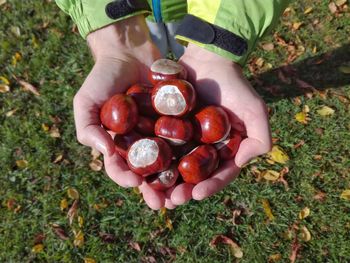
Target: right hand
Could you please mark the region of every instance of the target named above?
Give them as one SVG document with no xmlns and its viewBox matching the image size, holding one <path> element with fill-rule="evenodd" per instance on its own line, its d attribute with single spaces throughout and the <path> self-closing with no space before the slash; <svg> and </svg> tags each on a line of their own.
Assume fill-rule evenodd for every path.
<svg viewBox="0 0 350 263">
<path fill-rule="evenodd" d="M 160 58 L 160 53 L 151 40 L 148 29 L 143 16 L 135 16 L 100 29 L 88 35 L 87 40 L 95 60 L 95 65 L 74 98 L 74 113 L 75 123 L 78 141 L 83 144 L 94 148 L 103 153 L 106 172 L 111 179 L 119 185 L 123 187 L 135 187 L 142 184 L 143 178 L 131 172 L 123 159 L 115 152 L 115 148 L 112 136 L 102 127 L 99 115 L 103 103 L 115 94 L 125 92 L 132 85 L 136 83 L 147 83 L 147 75 L 148 69 L 153 62 Z M 151 202 L 156 202 L 154 207 L 157 208 L 157 201 L 158 196 L 154 193 L 150 193 L 145 200 Z"/>
</svg>

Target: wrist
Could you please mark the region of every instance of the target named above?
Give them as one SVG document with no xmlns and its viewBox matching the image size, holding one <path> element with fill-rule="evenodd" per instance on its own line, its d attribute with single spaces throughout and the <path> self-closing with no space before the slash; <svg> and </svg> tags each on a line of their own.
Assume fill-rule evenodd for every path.
<svg viewBox="0 0 350 263">
<path fill-rule="evenodd" d="M 104 57 L 112 57 L 116 55 L 122 54 L 134 49 L 145 44 L 151 43 L 150 34 L 143 15 L 139 15 L 132 17 L 128 18 L 102 28 L 90 33 L 87 37 L 87 42 L 93 56 L 95 60 Z"/>
</svg>

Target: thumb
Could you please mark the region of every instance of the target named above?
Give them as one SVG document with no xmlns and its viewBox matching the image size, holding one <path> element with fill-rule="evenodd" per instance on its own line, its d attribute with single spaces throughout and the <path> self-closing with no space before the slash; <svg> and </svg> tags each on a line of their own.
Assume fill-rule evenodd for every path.
<svg viewBox="0 0 350 263">
<path fill-rule="evenodd" d="M 235 162 L 238 167 L 241 167 L 252 159 L 259 155 L 267 153 L 270 150 L 271 146 L 253 138 L 245 138 L 241 143 L 235 158 Z"/>
</svg>

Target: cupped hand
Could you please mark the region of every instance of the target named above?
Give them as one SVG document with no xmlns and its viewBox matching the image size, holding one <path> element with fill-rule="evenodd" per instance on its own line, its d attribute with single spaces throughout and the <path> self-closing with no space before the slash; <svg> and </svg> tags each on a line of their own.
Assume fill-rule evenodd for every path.
<svg viewBox="0 0 350 263">
<path fill-rule="evenodd" d="M 171 191 L 170 198 L 172 205 L 179 205 L 183 204 L 191 199 L 200 200 L 204 199 L 220 191 L 238 176 L 241 167 L 255 157 L 269 151 L 272 144 L 268 118 L 267 107 L 263 101 L 251 86 L 247 79 L 245 78 L 239 65 L 225 58 L 219 56 L 195 45 L 189 44 L 184 54 L 181 58 L 179 62 L 185 66 L 189 74 L 189 80 L 195 87 L 200 100 L 208 104 L 214 104 L 223 106 L 229 115 L 231 122 L 233 128 L 245 134 L 246 138 L 241 143 L 234 160 L 224 162 L 220 166 L 209 179 L 205 180 L 194 186 L 186 183 L 181 184 Z"/>
</svg>

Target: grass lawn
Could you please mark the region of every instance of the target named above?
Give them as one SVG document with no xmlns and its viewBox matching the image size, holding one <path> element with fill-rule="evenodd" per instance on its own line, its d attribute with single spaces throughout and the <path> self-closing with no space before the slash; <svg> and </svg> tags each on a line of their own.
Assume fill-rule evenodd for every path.
<svg viewBox="0 0 350 263">
<path fill-rule="evenodd" d="M 84 41 L 77 33 L 69 17 L 62 13 L 51 0 L 37 1 L 6 0 L 0 2 L 0 160 L 0 262 L 250 262 L 289 262 L 294 256 L 297 262 L 350 262 L 350 193 L 346 196 L 344 191 L 350 187 L 350 8 L 338 1 L 315 0 L 295 1 L 285 13 L 275 31 L 265 38 L 253 54 L 245 70 L 257 90 L 268 103 L 274 142 L 289 156 L 288 161 L 263 157 L 253 160 L 241 173 L 239 178 L 218 194 L 201 202 L 194 201 L 170 211 L 151 211 L 143 202 L 136 190 L 120 188 L 101 171 L 94 171 L 90 166 L 92 157 L 89 149 L 76 142 L 71 99 L 82 83 L 93 63 Z M 220 242 L 215 246 L 209 244 L 218 235 L 224 235 L 239 246 L 243 256 L 238 260 L 239 249 L 230 249 L 230 245 Z M 20 79 L 38 88 L 40 96 L 34 95 Z M 100 165 L 95 160 L 95 170 Z"/>
</svg>

